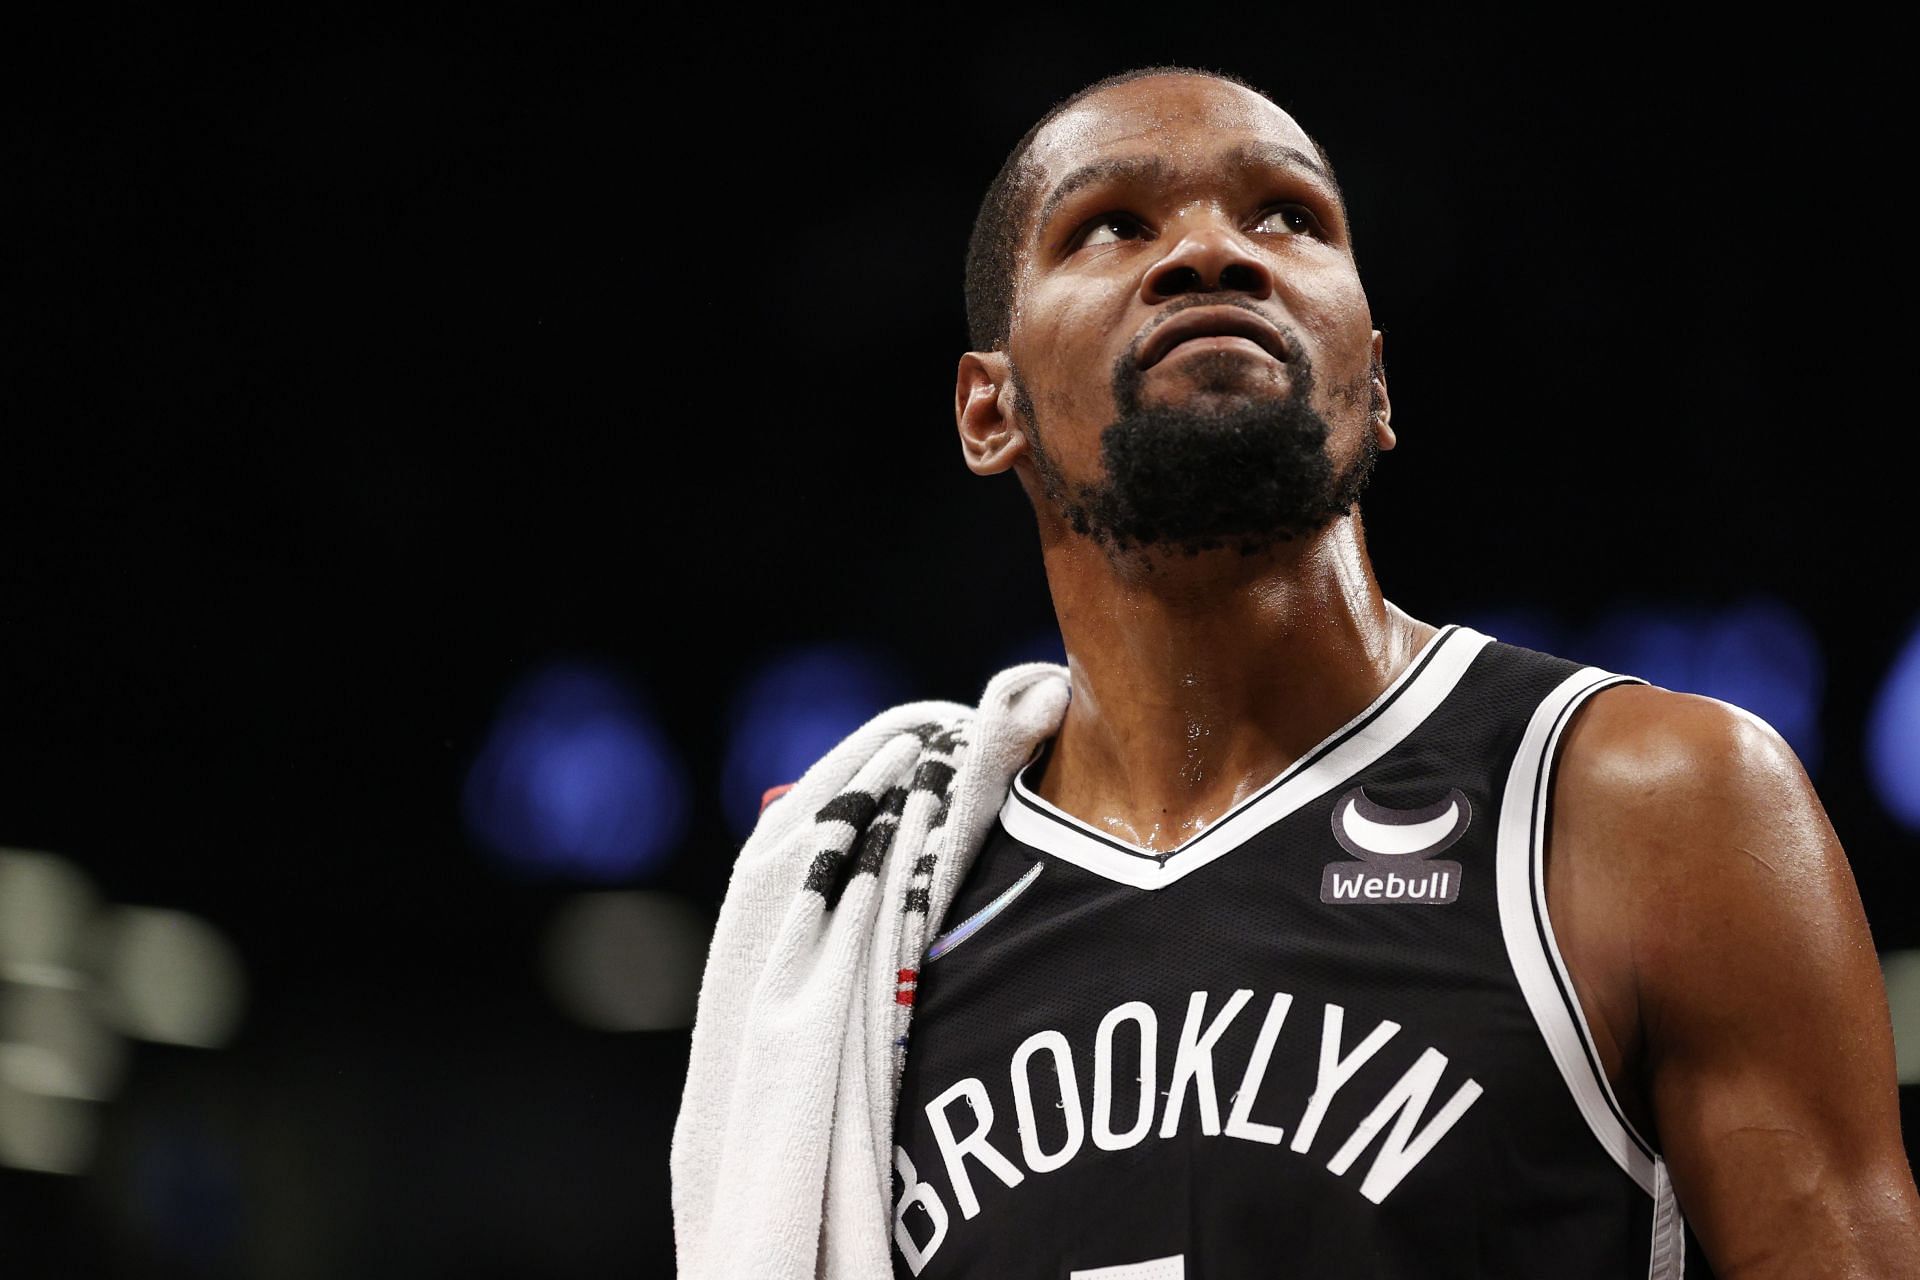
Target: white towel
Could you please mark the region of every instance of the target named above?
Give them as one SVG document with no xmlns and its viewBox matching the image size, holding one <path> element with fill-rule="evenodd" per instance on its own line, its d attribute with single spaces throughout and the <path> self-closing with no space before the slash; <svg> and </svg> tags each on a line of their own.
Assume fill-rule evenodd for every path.
<svg viewBox="0 0 1920 1280">
<path fill-rule="evenodd" d="M 767 807 L 739 855 L 717 921 L 699 994 L 688 1073 L 669 1156 L 680 1280 L 891 1280 L 893 1124 L 917 968 L 1019 769 L 1063 721 L 1069 693 L 1067 670 L 1057 664 L 1028 662 L 995 675 L 976 709 L 941 700 L 905 704 L 882 712 L 840 743 Z"/>
</svg>

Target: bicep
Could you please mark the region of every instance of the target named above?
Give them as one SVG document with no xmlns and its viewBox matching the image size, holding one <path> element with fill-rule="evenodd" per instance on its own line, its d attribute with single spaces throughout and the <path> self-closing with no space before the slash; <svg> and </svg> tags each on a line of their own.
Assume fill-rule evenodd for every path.
<svg viewBox="0 0 1920 1280">
<path fill-rule="evenodd" d="M 1901 1141 L 1891 1036 L 1882 981 L 1860 900 L 1840 844 L 1807 778 L 1785 743 L 1759 722 L 1724 707 L 1696 737 L 1690 776 L 1653 791 L 1638 866 L 1643 887 L 1633 947 L 1649 1094 L 1659 1138 L 1683 1208 L 1721 1275 L 1842 1274 L 1848 1257 L 1868 1275 L 1902 1264 L 1920 1269 L 1920 1211 Z"/>
</svg>

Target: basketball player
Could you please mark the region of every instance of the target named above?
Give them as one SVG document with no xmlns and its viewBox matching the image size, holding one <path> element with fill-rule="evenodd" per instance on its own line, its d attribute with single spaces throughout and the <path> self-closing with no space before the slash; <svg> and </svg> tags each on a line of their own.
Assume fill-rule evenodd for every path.
<svg viewBox="0 0 1920 1280">
<path fill-rule="evenodd" d="M 1017 145 L 980 208 L 966 269 L 972 347 L 959 361 L 955 414 L 966 466 L 983 477 L 1014 471 L 1032 502 L 1072 681 L 1066 718 L 1020 773 L 920 968 L 895 1124 L 894 1262 L 897 1276 L 1246 1280 L 1253 1277 L 1920 1277 L 1920 1205 L 1901 1144 L 1889 1020 L 1875 953 L 1843 851 L 1797 758 L 1769 726 L 1739 709 L 1412 618 L 1381 596 L 1356 503 L 1378 454 L 1395 446 L 1381 340 L 1356 272 L 1344 199 L 1323 150 L 1284 110 L 1238 80 L 1161 67 L 1105 80 L 1056 108 Z"/>
</svg>

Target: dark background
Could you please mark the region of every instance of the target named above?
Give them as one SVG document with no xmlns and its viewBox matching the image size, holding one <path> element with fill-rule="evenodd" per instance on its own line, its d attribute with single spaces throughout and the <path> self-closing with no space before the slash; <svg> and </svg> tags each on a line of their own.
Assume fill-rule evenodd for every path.
<svg viewBox="0 0 1920 1280">
<path fill-rule="evenodd" d="M 685 1065 L 685 1031 L 604 1034 L 569 1023 L 544 990 L 533 958 L 553 910 L 582 883 L 501 874 L 460 823 L 459 788 L 503 696 L 540 664 L 568 657 L 625 673 L 688 764 L 693 810 L 675 858 L 626 882 L 718 905 L 738 842 L 719 793 L 729 698 L 756 665 L 798 644 L 853 638 L 892 658 L 915 696 L 965 700 L 1052 619 L 1027 509 L 1011 477 L 981 483 L 962 467 L 950 417 L 965 237 L 981 192 L 1021 130 L 1052 101 L 1104 73 L 1164 61 L 1225 68 L 1264 86 L 1328 147 L 1347 190 L 1401 435 L 1366 500 L 1369 541 L 1388 597 L 1434 623 L 1530 608 L 1574 637 L 1619 606 L 1717 609 L 1762 595 L 1800 612 L 1827 654 L 1816 781 L 1848 849 L 1881 949 L 1920 945 L 1903 869 L 1918 847 L 1875 802 L 1860 757 L 1867 707 L 1916 618 L 1905 358 L 1909 212 L 1888 195 L 1909 160 L 1893 50 L 1838 18 L 1780 33 L 1673 29 L 1655 12 L 1566 26 L 1309 19 L 1287 10 L 1141 16 L 1102 8 L 952 12 L 940 37 L 830 15 L 666 27 L 337 26 L 300 32 L 100 27 L 17 42 L 37 73 L 7 90 L 9 242 L 0 477 L 0 845 L 56 851 L 84 868 L 107 898 L 193 910 L 231 937 L 248 967 L 247 1019 L 225 1050 L 138 1047 L 87 1174 L 0 1172 L 0 1246 L 9 1276 L 582 1276 L 672 1273 L 666 1151 Z"/>
</svg>

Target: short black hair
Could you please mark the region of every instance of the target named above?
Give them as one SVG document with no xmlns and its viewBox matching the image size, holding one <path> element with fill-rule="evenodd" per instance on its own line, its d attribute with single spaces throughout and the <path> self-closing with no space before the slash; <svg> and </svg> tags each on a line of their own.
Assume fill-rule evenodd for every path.
<svg viewBox="0 0 1920 1280">
<path fill-rule="evenodd" d="M 1113 86 L 1156 75 L 1184 75 L 1206 77 L 1237 85 L 1279 106 L 1267 92 L 1228 72 L 1182 66 L 1148 66 L 1121 72 L 1088 85 L 1051 106 L 1019 139 L 989 186 L 973 223 L 965 264 L 965 300 L 970 343 L 973 350 L 986 351 L 1004 347 L 1010 331 L 1015 275 L 1028 220 L 1033 216 L 1038 192 L 1027 156 L 1034 139 L 1045 126 L 1087 96 Z M 1331 163 L 1320 143 L 1309 135 L 1315 154 L 1340 193 Z"/>
</svg>

